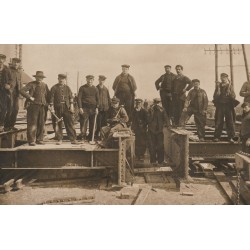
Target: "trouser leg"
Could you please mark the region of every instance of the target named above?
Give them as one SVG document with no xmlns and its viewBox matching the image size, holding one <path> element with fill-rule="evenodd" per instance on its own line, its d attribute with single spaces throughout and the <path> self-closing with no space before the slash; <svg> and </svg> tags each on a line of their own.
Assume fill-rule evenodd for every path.
<svg viewBox="0 0 250 250">
<path fill-rule="evenodd" d="M 88 135 L 89 139 L 92 139 L 93 132 L 94 126 L 95 114 L 91 114 L 90 116 L 89 114 L 89 134 Z M 95 134 L 95 131 L 94 132 Z"/>
<path fill-rule="evenodd" d="M 179 125 L 182 127 L 184 127 L 190 118 L 193 114 L 192 112 L 182 112 L 181 116 L 180 117 Z"/>
<path fill-rule="evenodd" d="M 44 133 L 45 116 L 45 107 L 39 105 L 39 110 L 37 122 L 37 130 L 36 135 L 37 141 L 43 141 Z"/>
<path fill-rule="evenodd" d="M 4 125 L 5 119 L 7 112 L 7 102 L 6 104 L 7 99 L 6 101 L 7 97 L 6 94 L 1 91 L 3 90 L 0 90 L 0 127 L 3 127 Z"/>
<path fill-rule="evenodd" d="M 38 122 L 39 110 L 39 105 L 30 105 L 27 110 L 27 138 L 29 143 L 37 141 L 36 140 L 37 126 Z"/>
<path fill-rule="evenodd" d="M 205 132 L 206 118 L 206 114 L 204 115 L 199 113 L 195 113 L 194 115 L 194 119 L 197 129 L 198 136 L 201 140 L 201 138 L 205 138 Z"/>
<path fill-rule="evenodd" d="M 150 163 L 156 163 L 156 156 L 157 138 L 156 134 L 155 134 L 150 131 L 148 133 L 149 143 L 149 147 L 150 159 Z"/>
<path fill-rule="evenodd" d="M 87 113 L 83 113 L 85 114 L 80 115 L 80 125 L 81 137 L 86 137 L 87 129 L 87 127 L 89 119 L 89 114 Z"/>
<path fill-rule="evenodd" d="M 232 107 L 226 107 L 225 114 L 225 118 L 226 126 L 228 137 L 229 139 L 234 138 L 235 134 L 235 126 L 233 116 L 233 111 Z"/>
<path fill-rule="evenodd" d="M 215 128 L 215 132 L 214 137 L 219 139 L 221 135 L 223 129 L 224 123 L 224 106 L 217 106 L 216 109 Z"/>
<path fill-rule="evenodd" d="M 63 114 L 63 118 L 66 131 L 70 141 L 72 141 L 76 140 L 76 132 L 74 127 L 73 114 L 65 107 Z"/>
<path fill-rule="evenodd" d="M 164 161 L 164 134 L 162 133 L 158 133 L 156 137 L 157 153 L 157 159 L 158 163 L 163 163 Z"/>
<path fill-rule="evenodd" d="M 12 103 L 10 113 L 10 115 L 7 122 L 5 127 L 9 128 L 13 128 L 15 126 L 18 113 L 19 109 L 19 102 L 18 95 L 16 94 L 14 94 L 12 98 Z"/>
<path fill-rule="evenodd" d="M 144 156 L 146 149 L 146 132 L 142 131 L 143 132 L 137 131 L 136 130 L 135 137 L 135 153 L 136 157 L 138 157 L 139 158 Z"/>
</svg>

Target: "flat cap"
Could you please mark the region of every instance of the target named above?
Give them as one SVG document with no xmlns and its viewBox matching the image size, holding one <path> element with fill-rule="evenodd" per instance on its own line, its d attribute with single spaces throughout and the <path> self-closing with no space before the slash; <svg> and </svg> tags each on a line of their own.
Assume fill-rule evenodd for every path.
<svg viewBox="0 0 250 250">
<path fill-rule="evenodd" d="M 161 99 L 159 98 L 155 98 L 153 99 L 154 103 L 160 103 L 161 101 Z"/>
<path fill-rule="evenodd" d="M 243 108 L 247 106 L 250 107 L 250 103 L 249 102 L 245 102 L 240 106 Z"/>
<path fill-rule="evenodd" d="M 120 98 L 119 100 L 115 95 L 111 100 L 112 103 L 119 103 L 120 102 Z"/>
<path fill-rule="evenodd" d="M 6 59 L 6 55 L 2 54 L 0 54 L 0 58 L 2 58 Z"/>
<path fill-rule="evenodd" d="M 58 78 L 65 79 L 67 78 L 67 75 L 65 74 L 58 74 Z"/>
<path fill-rule="evenodd" d="M 139 98 L 138 98 L 134 100 L 136 101 L 134 102 L 138 103 L 143 102 L 143 100 Z"/>
<path fill-rule="evenodd" d="M 102 80 L 106 80 L 107 77 L 103 75 L 99 75 L 99 79 Z"/>
<path fill-rule="evenodd" d="M 223 77 L 228 77 L 228 74 L 224 73 L 221 73 L 220 76 Z"/>
<path fill-rule="evenodd" d="M 13 58 L 10 60 L 13 62 L 11 63 L 16 62 L 20 63 L 21 61 L 21 59 L 17 58 Z"/>
<path fill-rule="evenodd" d="M 94 76 L 92 75 L 88 75 L 87 74 L 86 79 L 94 79 Z"/>
<path fill-rule="evenodd" d="M 131 66 L 127 64 L 123 64 L 123 65 L 120 66 L 122 67 L 129 68 Z"/>
<path fill-rule="evenodd" d="M 171 66 L 169 65 L 165 65 L 164 68 L 171 68 Z"/>
<path fill-rule="evenodd" d="M 200 83 L 200 80 L 198 79 L 193 79 L 192 81 L 193 83 L 198 82 Z"/>
</svg>

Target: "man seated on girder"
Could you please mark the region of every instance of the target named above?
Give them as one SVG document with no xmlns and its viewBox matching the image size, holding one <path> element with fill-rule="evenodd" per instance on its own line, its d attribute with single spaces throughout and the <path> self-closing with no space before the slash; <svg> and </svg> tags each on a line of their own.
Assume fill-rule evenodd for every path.
<svg viewBox="0 0 250 250">
<path fill-rule="evenodd" d="M 119 105 L 120 101 L 118 98 L 114 97 L 111 100 L 111 106 L 107 112 L 107 118 L 108 126 L 102 127 L 101 130 L 101 138 L 102 140 L 100 144 L 101 147 L 111 147 L 114 133 L 127 127 L 126 123 L 127 123 L 129 119 L 126 111 L 124 107 Z"/>
<path fill-rule="evenodd" d="M 184 107 L 180 120 L 180 125 L 184 127 L 186 123 L 190 118 L 193 114 L 194 115 L 194 119 L 197 129 L 198 136 L 200 142 L 203 142 L 205 137 L 206 114 L 207 113 L 208 103 L 208 98 L 206 93 L 205 90 L 201 89 L 200 86 L 200 82 L 197 78 L 191 81 L 194 87 L 190 92 L 189 92 L 185 101 Z"/>
</svg>

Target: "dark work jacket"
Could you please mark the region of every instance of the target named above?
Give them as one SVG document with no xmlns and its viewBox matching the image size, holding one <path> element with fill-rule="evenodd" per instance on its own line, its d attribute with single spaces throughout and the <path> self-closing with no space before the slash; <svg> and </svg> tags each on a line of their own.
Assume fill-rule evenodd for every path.
<svg viewBox="0 0 250 250">
<path fill-rule="evenodd" d="M 113 108 L 112 105 L 107 112 L 107 120 L 108 122 L 111 126 L 112 127 L 120 123 L 121 124 L 125 127 L 126 127 L 126 123 L 127 123 L 129 119 L 126 111 L 123 107 L 119 106 L 117 108 Z M 112 122 L 112 119 L 116 117 L 117 116 L 118 121 L 114 122 Z"/>
<path fill-rule="evenodd" d="M 134 77 L 129 74 L 128 75 L 128 79 L 130 87 L 131 94 L 135 95 L 134 94 L 134 92 L 135 92 L 137 88 L 136 83 L 134 79 Z M 119 84 L 121 80 L 122 74 L 121 74 L 119 75 L 115 78 L 114 84 L 113 82 L 113 87 L 112 87 L 114 91 L 115 96 L 116 94 L 119 89 Z"/>
<path fill-rule="evenodd" d="M 176 75 L 171 72 L 170 73 L 170 74 L 165 73 L 165 74 L 160 77 L 160 78 L 156 80 L 155 85 L 157 90 L 159 90 L 161 88 L 163 90 L 165 90 L 170 93 L 170 97 L 171 96 L 173 85 L 173 80 L 175 79 Z M 160 84 L 161 82 L 161 86 Z"/>
<path fill-rule="evenodd" d="M 88 84 L 84 84 L 86 85 L 81 86 L 79 90 L 78 97 L 78 104 L 79 108 L 97 108 L 99 105 L 99 94 L 98 89 L 94 86 L 89 86 Z"/>
<path fill-rule="evenodd" d="M 163 131 L 163 127 L 166 125 L 167 117 L 165 110 L 161 107 L 157 105 L 157 109 L 155 111 L 155 105 L 152 105 L 149 110 L 148 113 L 148 128 L 150 132 L 155 134 L 164 132 Z M 158 121 L 158 127 L 157 124 L 157 119 Z"/>
<path fill-rule="evenodd" d="M 65 102 L 66 106 L 69 108 L 70 108 L 70 104 L 73 104 L 73 95 L 71 90 L 69 86 L 64 84 L 61 84 L 57 83 L 51 88 L 50 95 L 50 104 L 56 106 L 54 107 L 59 107 L 61 104 L 61 102 Z"/>
<path fill-rule="evenodd" d="M 10 84 L 11 86 L 12 82 L 12 78 L 10 69 L 5 65 L 3 66 L 2 75 L 2 79 L 0 83 L 0 91 L 4 92 L 2 93 L 10 94 L 10 90 L 6 90 L 5 88 L 5 84 Z"/>
<path fill-rule="evenodd" d="M 243 114 L 243 118 L 242 120 L 240 134 L 242 138 L 250 138 L 250 112 L 249 112 L 245 114 Z"/>
<path fill-rule="evenodd" d="M 242 87 L 240 91 L 240 96 L 243 97 L 244 97 L 244 102 L 250 102 L 250 84 L 249 82 L 245 82 Z"/>
<path fill-rule="evenodd" d="M 102 111 L 107 111 L 109 109 L 110 105 L 110 97 L 108 89 L 107 89 L 104 85 L 101 89 L 100 84 L 98 84 L 97 87 L 99 94 L 99 110 Z"/>
<path fill-rule="evenodd" d="M 202 89 L 197 90 L 193 89 L 188 93 L 188 94 L 186 99 L 184 107 L 189 109 L 194 112 L 201 113 L 202 113 L 207 110 L 208 104 L 208 98 L 206 92 Z"/>
<path fill-rule="evenodd" d="M 30 104 L 44 105 L 47 106 L 49 102 L 49 90 L 47 84 L 43 82 L 39 83 L 36 81 L 32 81 L 27 84 L 20 90 L 20 94 L 26 98 L 27 98 L 26 105 L 25 104 L 26 109 Z M 30 97 L 34 97 L 35 99 L 33 102 L 32 100 L 31 102 Z M 40 84 L 40 90 L 39 92 L 37 88 L 39 85 L 37 84 Z"/>
<path fill-rule="evenodd" d="M 183 95 L 183 91 L 186 86 L 188 85 L 189 86 L 185 89 L 188 91 L 193 87 L 193 85 L 191 81 L 187 76 L 181 75 L 176 75 L 173 81 L 173 84 L 172 93 L 176 95 Z"/>
<path fill-rule="evenodd" d="M 11 76 L 12 80 L 11 87 L 10 91 L 13 93 L 14 92 L 19 93 L 21 88 L 23 87 L 21 81 L 22 71 L 20 69 L 16 69 L 12 67 L 10 67 Z"/>
<path fill-rule="evenodd" d="M 142 132 L 147 130 L 148 120 L 148 115 L 146 110 L 142 108 L 140 109 L 142 110 L 138 111 L 134 108 L 132 112 L 132 116 L 131 120 L 132 124 L 131 125 L 131 129 L 136 132 L 137 131 Z"/>
</svg>

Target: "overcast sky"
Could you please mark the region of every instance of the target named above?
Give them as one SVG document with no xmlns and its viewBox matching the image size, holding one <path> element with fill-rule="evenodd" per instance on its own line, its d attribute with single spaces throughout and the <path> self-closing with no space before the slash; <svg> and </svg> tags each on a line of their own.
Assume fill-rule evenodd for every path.
<svg viewBox="0 0 250 250">
<path fill-rule="evenodd" d="M 112 86 L 113 82 L 116 76 L 121 73 L 121 64 L 130 64 L 130 74 L 134 76 L 138 87 L 137 96 L 143 98 L 151 99 L 158 96 L 154 83 L 159 76 L 164 73 L 164 65 L 168 64 L 172 65 L 172 72 L 176 73 L 174 68 L 176 64 L 181 64 L 184 68 L 183 73 L 191 79 L 198 78 L 201 82 L 201 87 L 207 91 L 210 100 L 212 99 L 215 77 L 214 54 L 205 53 L 203 49 L 214 49 L 214 44 L 209 45 L 23 45 L 23 67 L 26 73 L 33 75 L 38 70 L 44 71 L 44 74 L 48 77 L 44 80 L 50 87 L 57 82 L 57 73 L 68 73 L 68 83 L 74 92 L 76 92 L 77 84 L 77 71 L 80 71 L 80 81 L 85 84 L 85 76 L 92 73 L 95 77 L 94 85 L 98 85 L 98 75 L 102 74 L 107 77 L 106 84 L 113 95 Z M 234 55 L 234 73 L 235 89 L 238 100 L 243 101 L 239 94 L 240 87 L 246 80 L 246 75 L 244 66 L 243 53 Z M 223 72 L 230 73 L 229 64 L 229 54 L 224 52 L 224 55 L 219 54 L 219 69 L 219 73 Z M 15 45 L 0 45 L 0 52 L 6 53 L 8 59 L 15 56 Z M 250 60 L 250 45 L 246 45 L 247 58 Z M 219 48 L 226 49 L 229 45 L 219 45 Z M 240 45 L 232 45 L 235 49 L 240 48 Z"/>
</svg>

